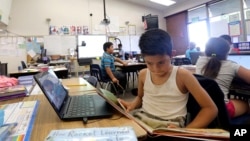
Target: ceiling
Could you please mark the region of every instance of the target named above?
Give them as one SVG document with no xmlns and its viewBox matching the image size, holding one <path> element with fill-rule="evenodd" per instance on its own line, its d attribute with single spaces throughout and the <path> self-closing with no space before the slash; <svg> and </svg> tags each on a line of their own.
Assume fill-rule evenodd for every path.
<svg viewBox="0 0 250 141">
<path fill-rule="evenodd" d="M 174 0 L 176 3 L 173 5 L 169 6 L 165 6 L 152 2 L 149 0 L 124 0 L 122 1 L 127 1 L 131 3 L 137 4 L 143 6 L 156 9 L 162 11 L 166 10 L 168 7 L 172 7 L 170 8 L 177 6 L 175 5 L 179 5 L 183 3 L 184 2 L 189 1 L 187 0 Z"/>
</svg>

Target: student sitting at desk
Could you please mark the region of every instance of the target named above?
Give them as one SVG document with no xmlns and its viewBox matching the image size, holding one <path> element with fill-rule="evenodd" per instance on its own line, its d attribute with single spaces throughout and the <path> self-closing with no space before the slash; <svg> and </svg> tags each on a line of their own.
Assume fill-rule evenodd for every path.
<svg viewBox="0 0 250 141">
<path fill-rule="evenodd" d="M 123 88 L 127 88 L 126 87 L 127 82 L 126 75 L 120 71 L 117 71 L 115 68 L 114 60 L 124 65 L 127 65 L 128 63 L 123 61 L 119 58 L 113 56 L 112 54 L 114 50 L 112 42 L 106 42 L 105 44 L 104 42 L 103 48 L 104 52 L 101 61 L 101 65 L 102 73 L 104 76 L 104 77 L 112 80 L 112 82 L 116 83 L 120 83 Z M 118 90 L 120 89 L 118 86 Z"/>
<path fill-rule="evenodd" d="M 228 111 L 230 117 L 233 118 L 244 114 L 248 112 L 249 112 L 249 106 L 247 102 L 242 100 L 236 99 L 229 99 L 228 96 L 230 86 L 232 81 L 235 76 L 239 76 L 242 79 L 249 83 L 250 83 L 250 70 L 249 70 L 238 64 L 229 60 L 227 60 L 227 56 L 230 49 L 230 47 L 229 43 L 225 40 L 221 38 L 212 38 L 207 42 L 206 46 L 205 51 L 206 56 L 199 57 L 199 58 L 196 64 L 196 73 L 199 74 L 209 77 L 215 80 L 216 81 L 223 92 L 224 93 L 224 97 Z"/>
<path fill-rule="evenodd" d="M 188 49 L 186 50 L 185 57 L 189 59 L 191 62 L 190 52 L 197 52 L 196 48 L 196 44 L 194 42 L 190 42 L 189 45 Z"/>
<path fill-rule="evenodd" d="M 171 63 L 172 45 L 171 38 L 168 33 L 160 29 L 154 29 L 146 31 L 140 38 L 139 43 L 140 49 L 145 61 L 147 68 L 141 70 L 139 74 L 138 90 L 138 94 L 135 99 L 131 102 L 121 100 L 121 102 L 126 108 L 128 112 L 136 108 L 141 107 L 140 109 L 133 111 L 134 116 L 144 114 L 145 119 L 152 119 L 149 121 L 147 120 L 148 125 L 152 127 L 163 127 L 185 127 L 185 119 L 187 112 L 186 106 L 188 99 L 188 92 L 190 92 L 199 104 L 201 108 L 195 119 L 186 126 L 190 128 L 197 128 L 206 127 L 217 115 L 218 110 L 215 104 L 211 99 L 205 90 L 201 87 L 199 83 L 192 73 L 187 70 L 177 66 L 173 66 Z"/>
</svg>

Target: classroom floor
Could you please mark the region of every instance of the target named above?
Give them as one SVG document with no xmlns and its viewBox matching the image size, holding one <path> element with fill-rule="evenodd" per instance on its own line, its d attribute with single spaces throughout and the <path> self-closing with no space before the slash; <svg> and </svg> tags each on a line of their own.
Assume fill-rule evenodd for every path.
<svg viewBox="0 0 250 141">
<path fill-rule="evenodd" d="M 133 85 L 132 78 L 130 78 L 130 80 L 128 82 L 128 86 L 125 91 L 125 92 L 124 96 L 123 94 L 116 94 L 116 96 L 122 99 L 129 101 L 133 100 L 135 97 L 136 96 L 132 94 L 132 90 L 133 92 L 136 87 L 137 89 L 137 77 L 135 77 L 134 83 Z M 79 77 L 85 78 L 85 79 L 89 76 L 88 74 L 84 76 L 81 74 L 79 74 Z M 97 88 L 100 88 L 99 82 L 97 85 Z M 75 75 L 71 75 L 71 77 L 76 77 Z"/>
</svg>

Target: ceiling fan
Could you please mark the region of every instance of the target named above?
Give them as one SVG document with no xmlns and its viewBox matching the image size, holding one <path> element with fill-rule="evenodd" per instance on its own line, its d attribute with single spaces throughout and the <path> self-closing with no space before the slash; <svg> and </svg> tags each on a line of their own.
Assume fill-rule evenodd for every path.
<svg viewBox="0 0 250 141">
<path fill-rule="evenodd" d="M 109 25 L 110 24 L 110 20 L 108 18 L 107 20 L 106 11 L 105 0 L 103 0 L 104 12 L 104 19 L 100 22 L 105 25 Z"/>
</svg>

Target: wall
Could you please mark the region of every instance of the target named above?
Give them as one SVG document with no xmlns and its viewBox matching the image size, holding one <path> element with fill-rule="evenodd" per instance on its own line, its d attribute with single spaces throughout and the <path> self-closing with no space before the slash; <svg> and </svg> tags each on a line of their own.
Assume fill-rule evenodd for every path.
<svg viewBox="0 0 250 141">
<path fill-rule="evenodd" d="M 13 0 L 12 7 L 10 15 L 11 20 L 9 22 L 8 30 L 19 35 L 30 36 L 49 35 L 49 25 L 56 25 L 60 26 L 67 25 L 84 25 L 89 27 L 90 33 L 94 33 L 101 34 L 105 33 L 104 26 L 100 26 L 100 22 L 104 19 L 103 0 L 72 0 L 68 1 L 56 0 L 50 1 L 52 0 Z M 142 20 L 142 16 L 149 14 L 159 15 L 159 28 L 166 29 L 165 25 L 165 21 L 163 17 L 163 13 L 157 10 L 152 9 L 128 3 L 121 0 L 106 0 L 106 11 L 107 15 L 111 20 L 111 24 L 117 24 L 120 26 L 126 27 L 125 21 L 129 21 L 129 24 L 133 24 L 136 25 L 136 31 L 138 35 L 144 32 Z M 50 24 L 45 20 L 49 18 L 51 19 Z M 94 16 L 89 16 L 91 12 Z"/>
<path fill-rule="evenodd" d="M 10 19 L 7 28 L 8 31 L 18 36 L 26 37 L 33 36 L 37 36 L 41 37 L 49 35 L 49 25 L 60 26 L 68 26 L 72 25 L 79 26 L 88 26 L 90 34 L 106 34 L 106 27 L 99 23 L 104 19 L 103 0 L 12 0 L 12 3 L 10 13 Z M 127 26 L 124 22 L 129 21 L 129 24 L 136 25 L 136 35 L 139 35 L 144 32 L 142 20 L 142 16 L 149 14 L 155 15 L 159 15 L 159 27 L 162 29 L 166 29 L 165 21 L 163 15 L 163 13 L 155 9 L 151 9 L 146 7 L 136 5 L 125 2 L 122 0 L 106 0 L 106 11 L 107 15 L 111 20 L 111 24 L 107 27 L 108 31 L 113 30 L 112 23 L 119 27 L 121 26 L 125 28 L 124 36 L 126 36 L 128 31 Z M 25 49 L 21 49 L 21 52 L 17 55 L 8 56 L 0 54 L 0 61 L 8 63 L 8 72 L 15 72 L 20 64 L 21 59 L 26 61 L 26 54 Z M 51 19 L 51 21 L 47 23 L 47 19 Z M 2 45 L 1 49 L 5 48 L 5 45 Z M 89 16 L 91 12 L 94 16 Z"/>
<path fill-rule="evenodd" d="M 9 14 L 11 9 L 12 1 L 13 0 L 0 0 L 0 13 L 1 19 L 0 17 L 0 22 L 2 22 L 6 25 L 8 25 L 9 19 Z"/>
</svg>

